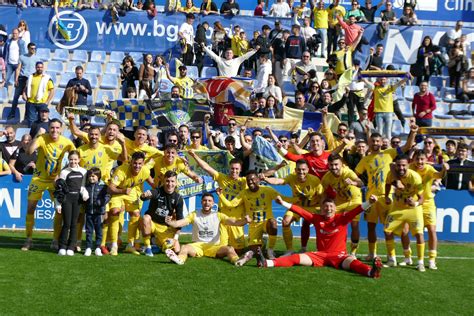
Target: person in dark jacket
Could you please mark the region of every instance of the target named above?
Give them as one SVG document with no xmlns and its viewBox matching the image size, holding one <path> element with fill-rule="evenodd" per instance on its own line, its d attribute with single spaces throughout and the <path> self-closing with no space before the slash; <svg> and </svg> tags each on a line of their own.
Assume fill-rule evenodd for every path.
<svg viewBox="0 0 474 316">
<path fill-rule="evenodd" d="M 205 54 L 204 50 L 202 48 L 201 43 L 202 43 L 207 46 L 207 42 L 206 33 L 209 28 L 209 24 L 205 21 L 197 26 L 195 37 L 194 52 L 195 50 L 195 63 L 198 68 L 200 74 L 203 67 L 203 62 Z"/>
<path fill-rule="evenodd" d="M 446 189 L 457 190 L 468 190 L 469 186 L 469 182 L 473 174 L 470 170 L 474 167 L 474 161 L 468 159 L 469 146 L 465 143 L 459 143 L 457 150 L 457 158 L 448 161 L 450 168 L 447 176 L 445 185 Z"/>
<path fill-rule="evenodd" d="M 95 240 L 96 247 L 94 252 L 96 256 L 102 256 L 101 246 L 102 236 L 102 221 L 105 214 L 107 204 L 110 200 L 110 195 L 107 191 L 108 187 L 105 183 L 101 181 L 101 173 L 100 169 L 96 167 L 92 167 L 87 173 L 86 180 L 87 181 L 85 189 L 87 190 L 89 197 L 88 201 L 85 202 L 86 226 L 86 249 L 84 255 L 89 257 L 92 253 L 93 235 L 95 230 L 96 239 Z"/>
</svg>

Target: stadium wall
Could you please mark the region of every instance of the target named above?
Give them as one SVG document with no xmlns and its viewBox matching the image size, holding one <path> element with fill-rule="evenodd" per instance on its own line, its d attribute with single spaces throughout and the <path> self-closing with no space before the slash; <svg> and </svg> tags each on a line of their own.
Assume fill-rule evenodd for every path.
<svg viewBox="0 0 474 316">
<path fill-rule="evenodd" d="M 474 242 L 474 195 L 466 191 L 445 190 L 438 193 L 435 199 L 437 207 L 437 217 L 438 221 L 437 225 L 438 239 L 443 241 Z M 27 198 L 28 185 L 32 176 L 24 176 L 21 183 L 15 182 L 11 176 L 6 176 L 1 178 L 0 187 L 0 229 L 24 229 L 26 216 Z M 36 229 L 43 229 L 47 230 L 52 229 L 54 213 L 54 204 L 47 192 L 39 203 L 35 215 L 35 225 Z M 185 215 L 201 207 L 200 195 L 193 196 L 185 198 Z M 274 215 L 277 219 L 280 227 L 283 216 L 286 210 L 274 202 L 273 209 Z M 284 196 L 291 196 L 291 189 L 287 186 L 273 186 Z M 361 237 L 366 238 L 367 234 L 367 229 L 365 221 L 361 219 L 360 227 L 361 233 Z M 300 232 L 301 222 L 292 223 L 292 228 L 295 236 L 299 236 Z M 382 227 L 378 224 L 378 236 L 383 236 Z M 143 206 L 142 212 L 146 212 L 148 205 L 148 201 Z M 182 231 L 191 232 L 189 226 Z M 314 236 L 313 228 L 310 235 Z M 281 235 L 281 228 L 278 233 Z"/>
<path fill-rule="evenodd" d="M 9 30 L 18 24 L 19 19 L 24 19 L 28 22 L 31 33 L 31 41 L 42 47 L 53 49 L 62 48 L 71 50 L 80 49 L 91 51 L 96 50 L 134 52 L 150 52 L 154 54 L 164 54 L 168 59 L 179 56 L 178 31 L 179 27 L 184 21 L 184 14 L 169 15 L 161 13 L 154 18 L 150 18 L 144 12 L 129 12 L 125 17 L 121 17 L 118 23 L 112 25 L 110 15 L 107 11 L 87 10 L 75 12 L 66 10 L 60 12 L 60 18 L 64 23 L 71 35 L 71 40 L 66 42 L 57 31 L 55 25 L 56 18 L 50 9 L 31 8 L 17 13 L 17 9 L 10 7 L 3 7 L 0 11 L 0 20 L 2 24 L 7 25 Z M 376 24 L 365 24 L 365 36 L 372 46 L 380 41 L 385 47 L 383 64 L 410 64 L 415 62 L 417 50 L 421 43 L 424 36 L 430 35 L 436 44 L 449 27 L 409 26 L 392 26 L 384 40 L 379 41 L 376 32 Z M 198 16 L 195 22 L 195 27 L 204 21 L 208 21 L 210 25 L 217 20 L 221 21 L 224 27 L 229 29 L 238 24 L 246 31 L 250 39 L 253 30 L 260 29 L 265 24 L 273 26 L 275 19 L 240 16 L 231 18 L 218 16 Z M 474 42 L 474 29 L 465 27 L 464 32 L 467 36 L 467 42 Z M 357 57 L 364 63 L 370 46 L 366 45 L 362 56 Z M 282 19 L 282 23 L 285 28 L 289 28 L 291 24 L 291 19 Z M 212 27 L 208 32 L 208 38 L 212 33 Z"/>
</svg>

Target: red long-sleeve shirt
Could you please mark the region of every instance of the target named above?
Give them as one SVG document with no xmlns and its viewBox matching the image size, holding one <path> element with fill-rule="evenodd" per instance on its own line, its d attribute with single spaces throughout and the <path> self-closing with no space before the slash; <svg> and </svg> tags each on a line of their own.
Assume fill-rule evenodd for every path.
<svg viewBox="0 0 474 316">
<path fill-rule="evenodd" d="M 436 108 L 436 102 L 435 98 L 433 94 L 429 92 L 422 96 L 420 96 L 419 93 L 415 94 L 412 103 L 412 107 L 414 114 L 415 112 L 415 117 L 419 118 L 428 119 L 432 119 L 433 117 L 432 113 Z M 420 117 L 419 113 L 422 113 L 420 112 L 423 112 L 427 113 L 424 116 Z M 425 112 L 429 109 L 429 113 Z"/>
<path fill-rule="evenodd" d="M 292 161 L 296 161 L 300 159 L 304 159 L 308 162 L 309 168 L 309 173 L 316 176 L 321 179 L 325 174 L 328 170 L 328 158 L 331 152 L 327 151 L 323 151 L 323 153 L 319 156 L 314 155 L 312 152 L 306 153 L 302 155 L 293 154 L 288 152 L 284 157 Z"/>
<path fill-rule="evenodd" d="M 348 212 L 336 214 L 331 218 L 327 219 L 321 215 L 311 213 L 296 205 L 292 205 L 290 209 L 293 212 L 301 216 L 309 222 L 313 223 L 316 230 L 316 244 L 318 252 L 335 253 L 346 253 L 347 227 L 354 217 L 355 217 L 364 210 L 361 205 Z"/>
</svg>

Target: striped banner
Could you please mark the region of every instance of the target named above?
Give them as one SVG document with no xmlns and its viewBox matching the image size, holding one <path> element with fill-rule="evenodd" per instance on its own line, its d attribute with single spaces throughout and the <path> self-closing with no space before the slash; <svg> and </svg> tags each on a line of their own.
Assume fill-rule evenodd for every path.
<svg viewBox="0 0 474 316">
<path fill-rule="evenodd" d="M 437 135 L 456 136 L 474 136 L 474 128 L 452 128 L 432 127 L 423 127 L 419 128 L 418 134 L 427 135 Z"/>
</svg>

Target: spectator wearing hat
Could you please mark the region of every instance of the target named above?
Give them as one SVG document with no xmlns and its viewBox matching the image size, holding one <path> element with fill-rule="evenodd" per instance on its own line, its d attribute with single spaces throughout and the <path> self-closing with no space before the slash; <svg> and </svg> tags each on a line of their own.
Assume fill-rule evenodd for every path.
<svg viewBox="0 0 474 316">
<path fill-rule="evenodd" d="M 180 26 L 178 34 L 181 42 L 182 52 L 182 60 L 185 65 L 192 65 L 194 61 L 194 53 L 193 49 L 194 37 L 194 30 L 193 25 L 195 18 L 193 13 L 187 13 L 186 16 L 186 21 Z"/>
<path fill-rule="evenodd" d="M 277 38 L 281 38 L 283 35 L 283 33 L 284 29 L 282 28 L 281 21 L 277 19 L 274 24 L 274 28 L 270 31 L 269 38 L 271 42 L 274 42 Z"/>
<path fill-rule="evenodd" d="M 260 55 L 264 54 L 268 55 L 273 52 L 272 43 L 269 37 L 270 32 L 271 30 L 270 26 L 266 24 L 262 26 L 262 32 L 257 38 L 255 42 L 255 47 L 257 46 L 260 48 L 256 55 L 257 59 Z"/>
<path fill-rule="evenodd" d="M 79 65 L 75 69 L 76 77 L 69 80 L 67 84 L 66 88 L 74 88 L 78 96 L 77 100 L 76 105 L 81 106 L 87 106 L 87 97 L 92 94 L 92 89 L 89 80 L 83 77 L 83 67 Z"/>
<path fill-rule="evenodd" d="M 175 85 L 179 88 L 180 97 L 188 99 L 193 97 L 194 94 L 193 91 L 194 80 L 187 76 L 187 67 L 183 65 L 182 65 L 178 67 L 179 73 L 180 74 L 176 77 L 172 77 L 170 74 L 169 68 L 169 64 L 166 64 L 166 73 L 169 80 Z"/>
<path fill-rule="evenodd" d="M 31 126 L 29 135 L 33 138 L 34 137 L 38 134 L 38 132 L 42 127 L 47 132 L 50 120 L 50 116 L 49 118 L 50 111 L 48 107 L 46 106 L 41 106 L 38 111 L 39 115 L 37 120 L 33 122 Z"/>
<path fill-rule="evenodd" d="M 31 127 L 32 123 L 38 118 L 38 111 L 39 109 L 49 105 L 54 95 L 54 86 L 53 82 L 51 78 L 47 73 L 43 73 L 44 66 L 43 62 L 40 61 L 36 63 L 35 69 L 36 69 L 35 73 L 29 76 L 26 87 L 23 93 L 23 99 L 26 100 L 26 114 L 25 114 L 28 126 Z"/>
</svg>

